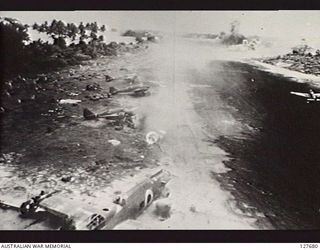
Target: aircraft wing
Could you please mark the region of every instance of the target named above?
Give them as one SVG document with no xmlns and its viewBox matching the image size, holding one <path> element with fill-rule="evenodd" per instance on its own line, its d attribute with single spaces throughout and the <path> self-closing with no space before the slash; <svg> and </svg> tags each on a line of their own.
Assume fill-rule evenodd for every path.
<svg viewBox="0 0 320 250">
<path fill-rule="evenodd" d="M 136 93 L 140 92 L 144 92 L 148 90 L 148 88 L 137 88 L 139 89 L 135 89 L 134 92 Z"/>
<path fill-rule="evenodd" d="M 306 98 L 310 97 L 310 94 L 306 93 L 294 92 L 290 92 L 290 94 L 297 95 L 297 96 L 306 97 Z"/>
<path fill-rule="evenodd" d="M 316 97 L 320 97 L 320 93 L 315 93 L 314 96 Z"/>
</svg>

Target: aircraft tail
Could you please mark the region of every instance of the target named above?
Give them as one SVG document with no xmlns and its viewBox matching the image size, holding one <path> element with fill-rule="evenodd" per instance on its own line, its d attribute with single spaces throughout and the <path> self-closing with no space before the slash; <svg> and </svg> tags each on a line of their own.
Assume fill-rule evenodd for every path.
<svg viewBox="0 0 320 250">
<path fill-rule="evenodd" d="M 87 108 L 84 108 L 83 113 L 84 118 L 87 120 L 92 120 L 97 118 L 97 115 L 91 111 Z"/>
<path fill-rule="evenodd" d="M 116 94 L 119 90 L 116 88 L 111 86 L 109 89 L 109 92 L 112 94 Z"/>
</svg>

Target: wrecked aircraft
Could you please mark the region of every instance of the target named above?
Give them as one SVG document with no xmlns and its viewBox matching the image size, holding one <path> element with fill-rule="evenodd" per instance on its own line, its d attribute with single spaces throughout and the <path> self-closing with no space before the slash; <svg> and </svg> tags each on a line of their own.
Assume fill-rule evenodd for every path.
<svg viewBox="0 0 320 250">
<path fill-rule="evenodd" d="M 146 86 L 132 86 L 122 89 L 118 89 L 114 87 L 110 87 L 109 91 L 111 95 L 120 94 L 118 93 L 128 94 L 134 96 L 142 96 L 146 95 L 150 87 Z"/>
<path fill-rule="evenodd" d="M 160 170 L 154 174 L 145 178 L 140 182 L 136 183 L 131 189 L 124 193 L 117 194 L 114 198 L 112 202 L 107 202 L 103 207 L 91 206 L 81 206 L 81 204 L 77 204 L 72 200 L 56 195 L 60 191 L 56 191 L 46 194 L 42 191 L 39 196 L 35 196 L 30 200 L 24 203 L 19 207 L 13 205 L 7 204 L 3 201 L 0 201 L 0 208 L 7 209 L 12 209 L 23 213 L 24 217 L 33 216 L 39 211 L 45 211 L 48 215 L 63 221 L 63 224 L 59 230 L 107 230 L 112 229 L 117 225 L 125 220 L 135 218 L 141 214 L 154 200 L 168 195 L 165 185 L 171 180 L 171 175 L 168 171 Z"/>
</svg>

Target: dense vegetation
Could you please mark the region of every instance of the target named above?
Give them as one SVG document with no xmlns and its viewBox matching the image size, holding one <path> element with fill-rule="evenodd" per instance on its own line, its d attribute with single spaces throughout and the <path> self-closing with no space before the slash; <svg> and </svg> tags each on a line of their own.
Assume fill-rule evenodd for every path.
<svg viewBox="0 0 320 250">
<path fill-rule="evenodd" d="M 0 46 L 2 75 L 6 78 L 14 76 L 18 74 L 23 74 L 39 72 L 51 70 L 55 68 L 78 64 L 82 61 L 92 59 L 102 55 L 116 55 L 118 50 L 125 45 L 113 42 L 109 44 L 104 43 L 104 36 L 98 34 L 106 30 L 105 25 L 99 26 L 96 22 L 84 24 L 82 22 L 78 25 L 71 23 L 66 24 L 61 21 L 54 20 L 50 23 L 46 22 L 39 24 L 36 23 L 31 26 L 21 24 L 18 20 L 10 18 L 0 18 L 0 32 L 1 42 Z M 41 40 L 31 41 L 28 32 L 29 28 L 44 34 L 49 38 L 53 39 L 53 43 L 45 42 Z"/>
<path fill-rule="evenodd" d="M 320 76 L 320 50 L 309 46 L 305 44 L 304 44 L 293 47 L 291 52 L 280 56 L 268 58 L 263 58 L 262 60 L 263 62 L 275 65 L 282 63 L 283 67 L 296 71 L 308 74 L 316 75 Z"/>
</svg>

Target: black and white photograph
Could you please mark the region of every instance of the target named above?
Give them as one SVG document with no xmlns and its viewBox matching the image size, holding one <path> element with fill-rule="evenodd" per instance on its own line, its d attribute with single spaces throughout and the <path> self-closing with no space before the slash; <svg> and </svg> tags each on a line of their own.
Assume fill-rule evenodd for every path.
<svg viewBox="0 0 320 250">
<path fill-rule="evenodd" d="M 188 11 L 120 10 L 80 11 L 0 11 L 1 94 L 0 113 L 1 118 L 0 165 L 0 230 L 20 231 L 105 230 L 320 230 L 320 11 L 303 10 L 257 11 L 212 11 L 208 10 Z"/>
</svg>

